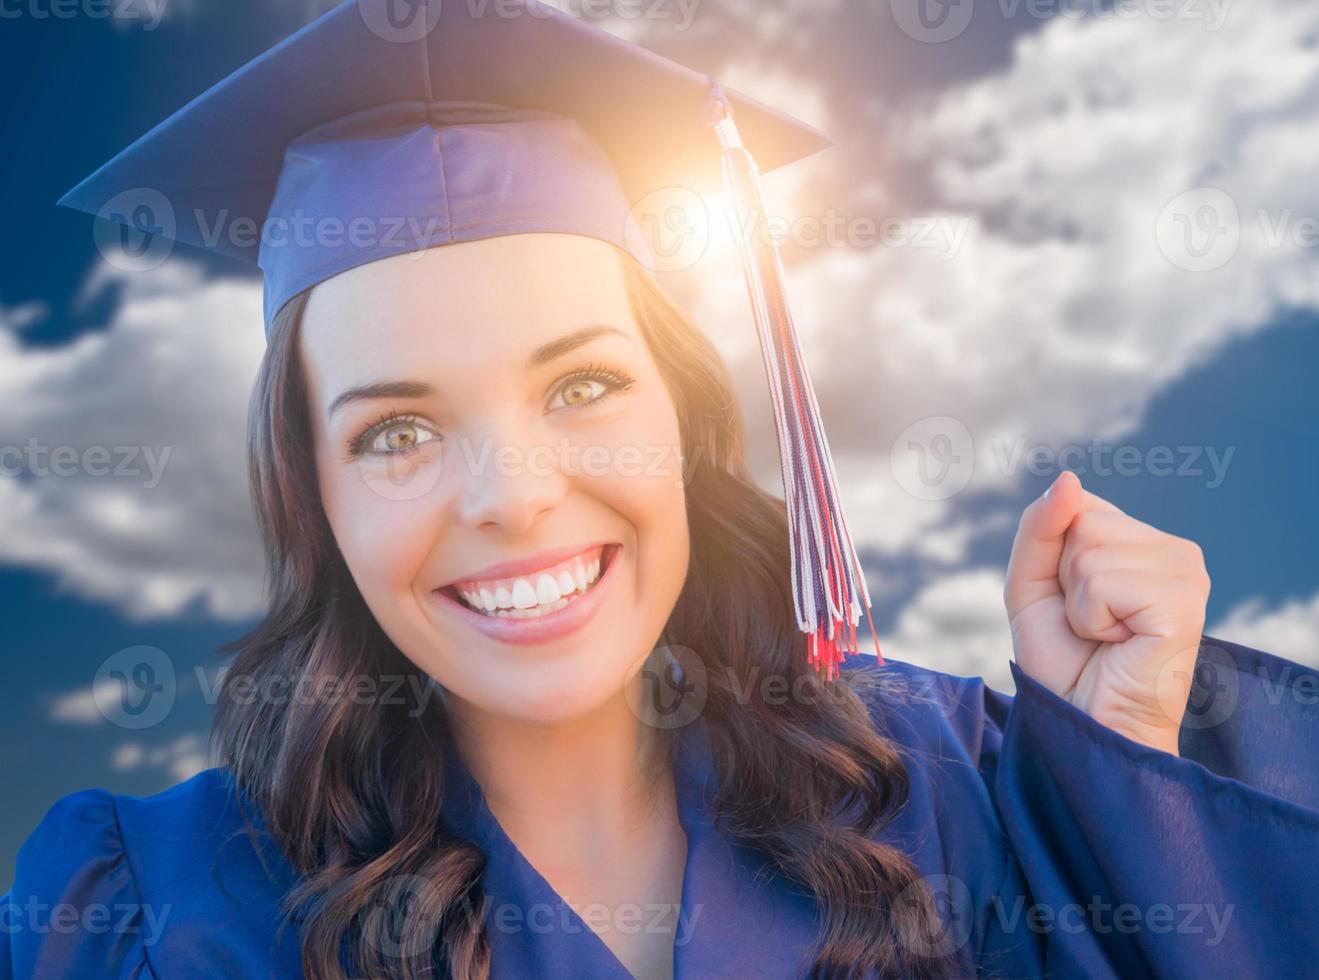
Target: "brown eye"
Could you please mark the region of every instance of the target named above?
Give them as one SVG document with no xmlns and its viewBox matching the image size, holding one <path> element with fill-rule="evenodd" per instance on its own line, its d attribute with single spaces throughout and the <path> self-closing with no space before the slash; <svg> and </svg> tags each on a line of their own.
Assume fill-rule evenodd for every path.
<svg viewBox="0 0 1319 980">
<path fill-rule="evenodd" d="M 405 420 L 392 423 L 378 430 L 374 435 L 369 445 L 369 451 L 382 454 L 407 452 L 437 437 L 435 433 L 413 421 Z"/>
<path fill-rule="evenodd" d="M 570 382 L 561 389 L 565 404 L 570 406 L 589 403 L 602 395 L 605 387 L 601 382 L 585 379 L 579 379 Z"/>
</svg>

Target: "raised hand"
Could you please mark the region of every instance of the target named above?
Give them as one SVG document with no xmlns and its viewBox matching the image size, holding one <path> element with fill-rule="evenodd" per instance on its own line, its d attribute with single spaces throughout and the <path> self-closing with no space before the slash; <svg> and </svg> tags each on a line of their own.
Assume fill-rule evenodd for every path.
<svg viewBox="0 0 1319 980">
<path fill-rule="evenodd" d="M 1025 509 L 1013 544 L 1004 592 L 1017 664 L 1022 670 L 1105 725 L 1140 743 L 1177 754 L 1177 740 L 1205 620 L 1210 583 L 1200 546 L 1132 518 L 1111 503 L 1085 490 L 1075 474 L 1064 470 L 1048 491 Z"/>
</svg>

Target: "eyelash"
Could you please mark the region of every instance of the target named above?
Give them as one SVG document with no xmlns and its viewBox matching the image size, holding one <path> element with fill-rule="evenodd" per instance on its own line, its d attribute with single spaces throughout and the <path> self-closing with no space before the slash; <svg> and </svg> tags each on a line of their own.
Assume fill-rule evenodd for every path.
<svg viewBox="0 0 1319 980">
<path fill-rule="evenodd" d="M 572 408 L 582 408 L 595 405 L 611 395 L 629 389 L 636 380 L 626 373 L 598 363 L 593 363 L 562 378 L 554 390 L 556 393 L 571 384 L 582 381 L 599 381 L 609 386 L 603 394 L 582 405 L 567 407 Z M 369 425 L 350 440 L 346 452 L 346 458 L 351 461 L 368 452 L 365 447 L 382 431 L 401 423 L 419 424 L 419 417 L 409 413 L 400 413 L 391 410 Z M 401 455 L 413 452 L 416 448 L 380 454 L 383 455 Z"/>
<path fill-rule="evenodd" d="M 604 393 L 581 406 L 568 406 L 572 407 L 585 407 L 594 405 L 613 394 L 629 389 L 634 384 L 634 378 L 620 370 L 612 369 L 602 364 L 593 362 L 586 367 L 575 371 L 563 379 L 554 389 L 556 393 L 573 383 L 583 381 L 600 381 L 608 386 Z"/>
</svg>

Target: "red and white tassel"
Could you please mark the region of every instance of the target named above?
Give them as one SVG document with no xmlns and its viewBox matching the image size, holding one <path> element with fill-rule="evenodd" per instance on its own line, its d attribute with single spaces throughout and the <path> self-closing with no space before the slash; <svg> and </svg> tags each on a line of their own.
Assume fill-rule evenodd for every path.
<svg viewBox="0 0 1319 980">
<path fill-rule="evenodd" d="M 880 663 L 884 662 L 870 612 L 870 601 L 863 572 L 844 517 L 833 462 L 815 396 L 790 313 L 778 244 L 767 234 L 740 235 L 744 273 L 762 351 L 775 416 L 790 534 L 792 586 L 798 628 L 809 637 L 809 662 L 828 679 L 836 678 L 840 661 L 857 647 L 855 626 L 864 608 Z M 765 215 L 757 165 L 742 142 L 728 102 L 717 82 L 712 83 L 708 114 L 723 151 L 723 184 L 738 218 L 738 228 L 748 231 L 758 228 Z"/>
</svg>

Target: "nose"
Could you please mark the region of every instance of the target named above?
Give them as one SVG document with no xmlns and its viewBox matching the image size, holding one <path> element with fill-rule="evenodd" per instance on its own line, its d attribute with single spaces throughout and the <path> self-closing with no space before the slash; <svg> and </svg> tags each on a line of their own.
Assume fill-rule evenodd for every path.
<svg viewBox="0 0 1319 980">
<path fill-rule="evenodd" d="M 486 436 L 483 441 L 470 446 L 470 452 L 459 454 L 466 471 L 457 504 L 457 517 L 465 525 L 483 530 L 501 529 L 513 533 L 525 532 L 533 527 L 555 508 L 566 492 L 568 481 L 552 445 L 532 440 L 523 435 L 515 439 Z"/>
</svg>

